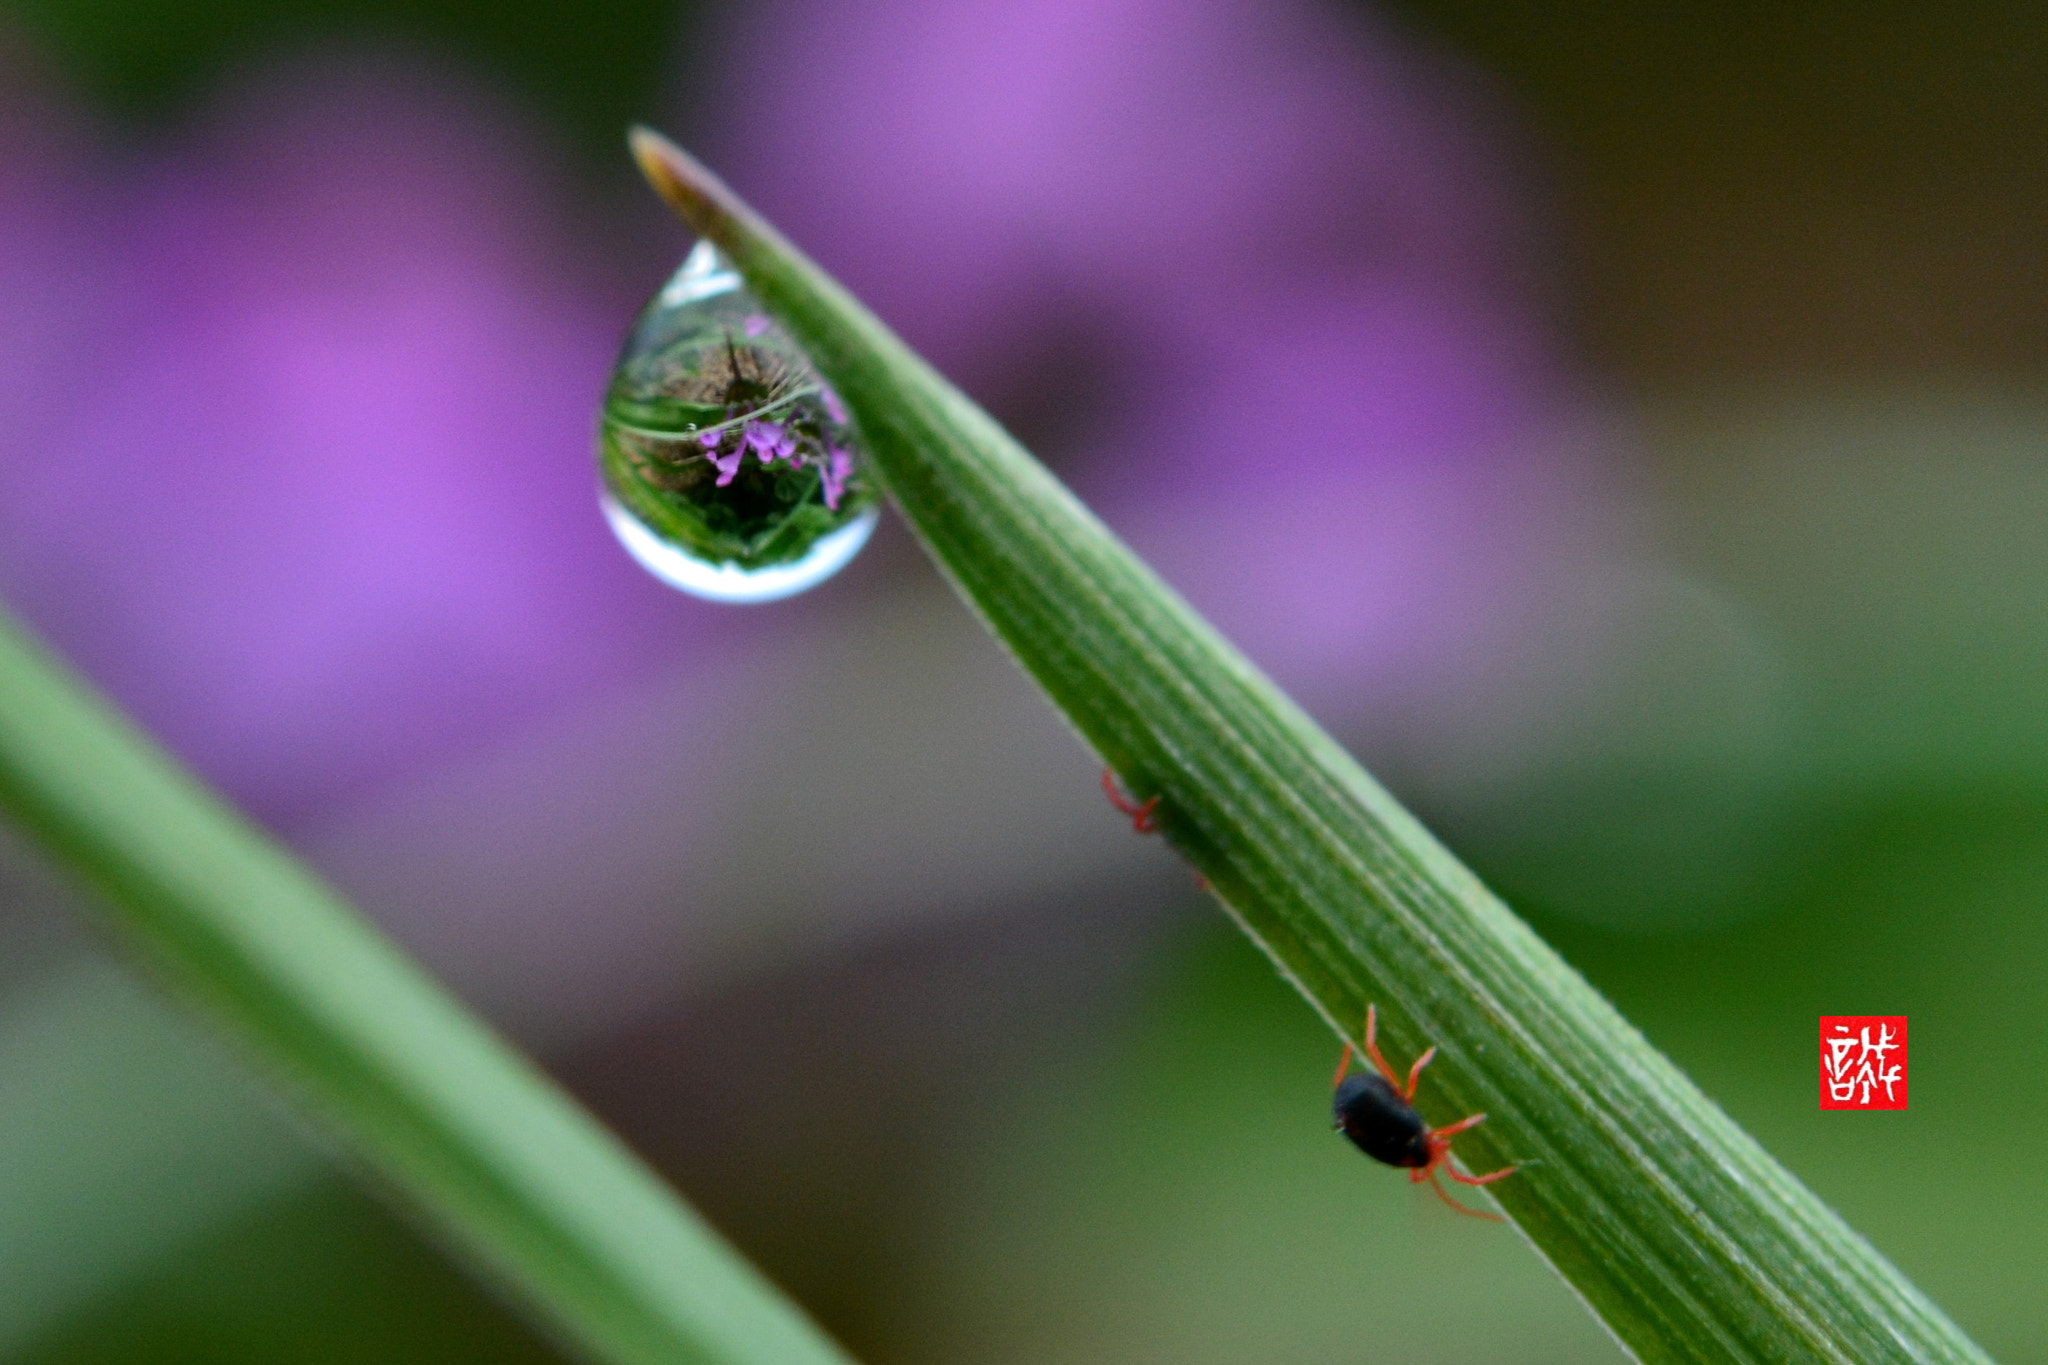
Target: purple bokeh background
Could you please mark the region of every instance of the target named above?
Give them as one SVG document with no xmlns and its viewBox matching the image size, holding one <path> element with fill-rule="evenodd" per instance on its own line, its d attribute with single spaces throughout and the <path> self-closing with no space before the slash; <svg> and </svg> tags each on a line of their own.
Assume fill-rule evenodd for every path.
<svg viewBox="0 0 2048 1365">
<path fill-rule="evenodd" d="M 1352 732 L 1389 725 L 1504 649 L 1582 545 L 1592 469 L 1568 441 L 1576 400 L 1541 316 L 1534 197 L 1516 180 L 1512 125 L 1475 77 L 1391 30 L 1314 6 L 1156 0 L 1053 4 L 908 0 L 844 7 L 784 1 L 728 12 L 718 42 L 678 79 L 678 95 L 712 162 L 939 364 L 1015 419 L 1146 556 L 1285 684 Z M 687 603 L 641 576 L 611 543 L 593 507 L 589 449 L 593 408 L 634 301 L 590 265 L 613 248 L 575 233 L 548 145 L 491 93 L 422 61 L 330 51 L 249 72 L 166 142 L 126 147 L 64 109 L 56 85 L 16 58 L 0 135 L 0 267 L 11 304 L 0 393 L 0 593 L 156 733 L 266 821 L 297 830 L 704 649 L 734 649 L 791 619 Z M 774 49 L 780 69 L 808 72 L 764 100 L 740 54 Z"/>
<path fill-rule="evenodd" d="M 921 0 L 839 7 L 788 1 L 736 10 L 727 51 L 767 51 L 808 77 L 758 101 L 714 80 L 694 88 L 691 108 L 736 184 L 949 373 L 1067 437 L 1072 448 L 1046 450 L 1149 559 L 1281 680 L 1342 721 L 1413 703 L 1506 642 L 1583 529 L 1586 469 L 1549 434 L 1573 423 L 1571 388 L 1540 315 L 1539 220 L 1516 173 L 1516 127 L 1474 75 L 1386 28 L 1324 6 L 1140 0 L 1112 4 Z"/>
<path fill-rule="evenodd" d="M 50 108 L 11 121 L 0 161 L 12 210 L 4 227 L 11 339 L 23 354 L 0 378 L 6 471 L 0 478 L 0 562 L 6 598 L 159 735 L 260 816 L 287 829 L 670 656 L 704 620 L 625 563 L 592 511 L 591 416 L 629 301 L 583 282 L 537 139 L 491 97 L 426 64 L 346 54 L 275 65 L 221 94 L 204 118 L 165 145 L 117 150 Z"/>
<path fill-rule="evenodd" d="M 1553 15 L 1534 27 L 1424 7 L 1536 103 L 1516 111 L 1478 71 L 1361 6 L 1306 0 L 774 0 L 699 8 L 653 115 L 1005 422 L 1548 933 L 1631 1015 L 1932 1292 L 2024 1346 L 2041 1336 L 2025 1274 L 1983 1274 L 1985 1245 L 2035 1250 L 2036 1207 L 1973 1176 L 1991 1156 L 1895 1133 L 1846 1166 L 1811 1114 L 1808 1035 L 1815 992 L 1879 992 L 1950 1024 L 1956 1096 L 2023 1070 L 2043 874 L 2042 430 L 2024 272 L 2006 269 L 2043 220 L 2020 158 L 2033 118 L 1961 14 L 1780 23 Z M 613 1121 L 829 1324 L 922 1319 L 931 1359 L 996 1359 L 980 1329 L 1040 1361 L 1054 1338 L 1263 1357 L 1273 1303 L 1300 1309 L 1302 1355 L 1355 1342 L 1361 1319 L 1440 1348 L 1446 1323 L 1526 1359 L 1577 1306 L 1512 1244 L 1424 1202 L 1411 1225 L 1344 1201 L 1379 1184 L 1291 1157 L 1326 1058 L 1292 1001 L 1269 1017 L 1185 948 L 1212 916 L 1172 853 L 1106 808 L 1088 758 L 893 527 L 839 580 L 783 607 L 715 608 L 661 588 L 614 545 L 596 509 L 592 423 L 618 337 L 689 244 L 631 179 L 623 143 L 584 167 L 503 87 L 418 52 L 333 46 L 260 54 L 146 136 L 84 111 L 50 69 L 0 31 L 0 596 L 152 730 L 264 820 L 482 1014 L 573 1080 Z M 202 1230 L 267 1199 L 228 1100 L 159 1064 L 168 1017 L 105 1006 L 74 936 L 34 930 L 35 887 L 0 907 L 11 1106 L 43 1138 L 0 1179 L 0 1259 L 32 1279 L 68 1262 L 87 1317 L 119 1322 L 134 1268 L 161 1260 L 217 1305 Z M 317 1220 L 299 1232 L 382 1309 L 403 1305 Z M 487 14 L 439 7 L 471 56 L 516 79 Z M 1566 235 L 1586 278 L 1563 279 L 1541 166 L 1569 177 Z M 249 1277 L 254 1315 L 318 1334 L 326 1319 L 277 1311 L 276 1277 Z M 505 13 L 531 51 L 548 18 Z"/>
</svg>

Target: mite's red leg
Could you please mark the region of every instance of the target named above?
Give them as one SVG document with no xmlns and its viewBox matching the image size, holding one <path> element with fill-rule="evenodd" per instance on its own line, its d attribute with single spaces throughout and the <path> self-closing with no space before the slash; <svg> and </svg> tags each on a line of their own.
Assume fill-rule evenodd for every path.
<svg viewBox="0 0 2048 1365">
<path fill-rule="evenodd" d="M 1466 1175 L 1446 1165 L 1442 1168 L 1452 1179 L 1466 1185 L 1479 1186 L 1492 1183 L 1513 1174 L 1517 1168 L 1512 1166 L 1481 1176 Z"/>
<path fill-rule="evenodd" d="M 1353 1051 L 1353 1046 L 1347 1038 L 1332 1084 L 1333 1089 L 1342 1082 L 1346 1075 Z"/>
<path fill-rule="evenodd" d="M 1516 1167 L 1512 1166 L 1481 1176 L 1466 1175 L 1449 1166 L 1446 1161 L 1454 1133 L 1473 1127 L 1487 1116 L 1482 1113 L 1443 1128 L 1431 1130 L 1428 1140 L 1433 1159 L 1429 1170 L 1439 1166 L 1454 1180 L 1467 1185 L 1482 1185 L 1491 1183 L 1514 1173 Z"/>
<path fill-rule="evenodd" d="M 1437 1049 L 1433 1044 L 1415 1062 L 1409 1071 L 1404 1097 L 1412 1102 L 1416 1090 L 1420 1073 L 1436 1055 Z"/>
<path fill-rule="evenodd" d="M 1151 834 L 1156 828 L 1154 814 L 1160 798 L 1155 796 L 1142 803 L 1138 803 L 1125 796 L 1117 787 L 1113 770 L 1104 768 L 1101 779 L 1102 787 L 1111 804 L 1120 812 L 1132 820 L 1134 831 L 1143 834 Z"/>
<path fill-rule="evenodd" d="M 1448 1147 L 1450 1137 L 1474 1127 L 1485 1121 L 1487 1115 L 1482 1112 L 1468 1117 L 1452 1124 L 1430 1130 L 1431 1141 L 1435 1143 L 1441 1140 L 1441 1146 Z"/>
<path fill-rule="evenodd" d="M 1500 1215 L 1466 1206 L 1454 1199 L 1436 1178 L 1434 1168 L 1424 1168 L 1430 1170 L 1430 1184 L 1442 1201 L 1459 1213 L 1496 1222 L 1504 1221 Z"/>
<path fill-rule="evenodd" d="M 1402 1087 L 1402 1080 L 1382 1055 L 1376 1043 L 1376 1005 L 1369 1005 L 1368 1010 L 1365 1043 L 1366 1054 L 1393 1090 L 1399 1093 Z"/>
</svg>

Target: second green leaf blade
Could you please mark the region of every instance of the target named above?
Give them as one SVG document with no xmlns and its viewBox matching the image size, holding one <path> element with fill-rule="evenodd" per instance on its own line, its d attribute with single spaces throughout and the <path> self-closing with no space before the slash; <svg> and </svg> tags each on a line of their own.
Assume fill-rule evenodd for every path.
<svg viewBox="0 0 2048 1365">
<path fill-rule="evenodd" d="M 1649 1361 L 1983 1361 L 1986 1357 L 1914 1287 L 1711 1103 L 1302 713 L 1134 557 L 1005 432 L 684 153 L 643 129 L 633 141 L 646 173 L 693 228 L 723 251 L 854 412 L 886 489 L 957 590 L 1138 797 L 1160 797 L 1159 825 L 1283 972 L 1339 1030 L 1355 1036 L 1369 1001 L 1380 1005 L 1384 1032 L 1400 1056 L 1441 1045 L 1421 1107 L 1435 1124 L 1484 1109 L 1492 1121 L 1460 1139 L 1460 1152 L 1479 1169 L 1519 1162 L 1524 1172 L 1491 1188 L 1501 1205 L 1626 1345 Z"/>
</svg>

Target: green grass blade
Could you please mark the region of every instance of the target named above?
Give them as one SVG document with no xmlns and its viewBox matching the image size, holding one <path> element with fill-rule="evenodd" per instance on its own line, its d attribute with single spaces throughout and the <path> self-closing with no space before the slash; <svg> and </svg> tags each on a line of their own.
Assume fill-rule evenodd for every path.
<svg viewBox="0 0 2048 1365">
<path fill-rule="evenodd" d="M 102 894 L 117 930 L 177 992 L 243 1042 L 338 1134 L 352 1157 L 417 1211 L 461 1255 L 531 1308 L 541 1323 L 582 1357 L 615 1365 L 848 1365 L 844 1355 L 598 1123 L 463 1008 L 335 894 L 179 768 L 0 614 L 0 805 Z"/>
<path fill-rule="evenodd" d="M 719 246 L 842 396 L 864 430 L 875 467 L 906 520 L 965 599 L 1134 794 L 1160 797 L 1159 824 L 1250 934 L 1335 1029 L 1356 1036 L 1368 1002 L 1377 1002 L 1394 1058 L 1441 1045 L 1420 1105 L 1433 1124 L 1483 1109 L 1491 1121 L 1458 1141 L 1473 1170 L 1520 1162 L 1518 1174 L 1492 1187 L 1501 1206 L 1617 1336 L 1646 1362 L 1982 1361 L 1986 1358 L 1934 1305 L 1710 1102 L 1303 714 L 1144 566 L 1015 441 L 697 163 L 653 133 L 635 130 L 634 149 L 651 181 L 693 229 Z"/>
</svg>

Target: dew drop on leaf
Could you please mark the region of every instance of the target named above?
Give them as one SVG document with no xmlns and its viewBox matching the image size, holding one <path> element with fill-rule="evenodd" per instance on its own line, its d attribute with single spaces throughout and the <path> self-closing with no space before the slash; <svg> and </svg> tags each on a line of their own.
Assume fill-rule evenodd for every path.
<svg viewBox="0 0 2048 1365">
<path fill-rule="evenodd" d="M 821 583 L 851 560 L 867 540 L 880 516 L 875 491 L 847 412 L 801 351 L 764 312 L 726 260 L 707 242 L 699 242 L 634 324 L 611 379 L 602 410 L 598 453 L 604 514 L 627 551 L 657 578 L 695 596 L 727 602 L 761 602 L 789 596 Z"/>
</svg>

